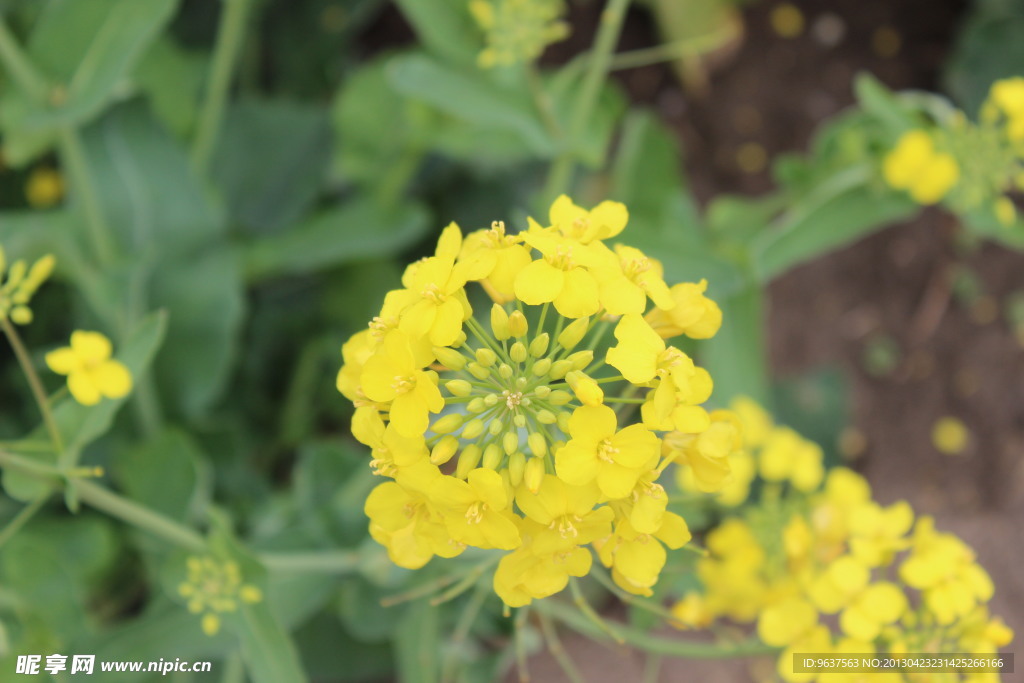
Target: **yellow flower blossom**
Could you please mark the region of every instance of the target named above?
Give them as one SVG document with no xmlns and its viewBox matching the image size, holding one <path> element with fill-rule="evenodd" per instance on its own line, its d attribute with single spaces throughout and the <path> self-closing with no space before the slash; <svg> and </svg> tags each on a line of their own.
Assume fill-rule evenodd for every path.
<svg viewBox="0 0 1024 683">
<path fill-rule="evenodd" d="M 657 581 L 667 557 L 665 546 L 675 550 L 686 544 L 692 537 L 685 520 L 675 513 L 666 512 L 657 531 L 649 534 L 637 532 L 626 518 L 619 521 L 612 536 L 595 544 L 603 564 L 612 569 L 613 581 L 623 589 L 634 594 L 649 596 L 653 594 L 652 588 Z"/>
<path fill-rule="evenodd" d="M 548 45 L 568 37 L 569 25 L 560 18 L 565 12 L 563 0 L 469 0 L 469 10 L 479 27 L 484 31 L 487 45 L 478 56 L 478 64 L 485 69 L 536 60 Z"/>
<path fill-rule="evenodd" d="M 595 314 L 601 307 L 597 281 L 586 265 L 594 265 L 595 257 L 589 247 L 562 236 L 539 232 L 526 234 L 523 239 L 542 254 L 542 258 L 533 261 L 517 273 L 513 288 L 517 298 L 529 305 L 537 305 L 552 302 L 559 313 L 567 318 L 578 318 Z"/>
<path fill-rule="evenodd" d="M 189 556 L 186 561 L 187 577 L 178 587 L 178 594 L 187 601 L 188 610 L 195 614 L 203 614 L 201 622 L 202 630 L 209 636 L 213 636 L 221 629 L 221 614 L 236 612 L 240 604 L 260 602 L 263 598 L 262 592 L 257 586 L 243 582 L 239 565 L 234 561 L 222 560 L 209 556 Z"/>
<path fill-rule="evenodd" d="M 25 187 L 25 194 L 29 205 L 34 208 L 43 209 L 55 206 L 64 196 L 64 184 L 62 176 L 57 170 L 46 167 L 36 167 L 30 174 Z"/>
<path fill-rule="evenodd" d="M 360 377 L 361 386 L 366 396 L 372 400 L 390 404 L 390 419 L 401 434 L 411 437 L 424 434 L 429 421 L 428 412 L 439 413 L 445 402 L 432 376 L 422 369 L 428 362 L 431 354 L 400 331 L 394 330 L 386 336 L 382 345 L 364 364 Z"/>
<path fill-rule="evenodd" d="M 452 538 L 459 542 L 481 548 L 495 548 L 510 550 L 520 546 L 519 532 L 507 509 L 511 502 L 507 491 L 500 475 L 491 469 L 480 468 L 470 471 L 466 481 L 444 475 L 431 489 L 432 499 L 441 511 L 445 523 Z"/>
<path fill-rule="evenodd" d="M 922 204 L 934 204 L 943 199 L 956 184 L 960 175 L 959 166 L 953 156 L 947 153 L 936 151 L 933 139 L 928 133 L 922 130 L 914 130 L 904 134 L 895 147 L 884 160 L 883 171 L 886 182 L 894 188 L 908 191 L 913 199 Z"/>
<path fill-rule="evenodd" d="M 108 338 L 98 332 L 76 331 L 71 335 L 70 346 L 58 349 L 47 354 L 45 359 L 48 366 L 55 373 L 67 376 L 68 388 L 75 400 L 86 406 L 96 405 L 104 398 L 119 399 L 128 395 L 131 391 L 133 384 L 130 372 L 124 364 L 112 358 L 112 345 Z"/>
<path fill-rule="evenodd" d="M 37 290 L 51 275 L 55 265 L 55 258 L 50 254 L 39 259 L 29 268 L 24 260 L 15 261 L 7 268 L 6 256 L 2 246 L 0 246 L 0 320 L 9 320 L 20 325 L 30 324 L 34 316 L 28 304 Z"/>
<path fill-rule="evenodd" d="M 655 331 L 665 339 L 683 335 L 696 339 L 706 339 L 714 336 L 720 328 L 722 320 L 722 312 L 718 305 L 704 294 L 707 288 L 707 280 L 702 280 L 698 283 L 679 283 L 670 288 L 669 292 L 672 302 L 669 306 L 660 306 L 648 312 L 646 319 Z"/>
</svg>

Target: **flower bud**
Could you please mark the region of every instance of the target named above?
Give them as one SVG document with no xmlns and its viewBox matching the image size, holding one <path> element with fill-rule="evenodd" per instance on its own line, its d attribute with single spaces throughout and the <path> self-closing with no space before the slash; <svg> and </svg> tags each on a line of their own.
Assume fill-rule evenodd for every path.
<svg viewBox="0 0 1024 683">
<path fill-rule="evenodd" d="M 472 399 L 467 405 L 467 409 L 470 413 L 477 414 L 484 412 L 487 407 L 484 398 L 478 396 Z"/>
<path fill-rule="evenodd" d="M 474 377 L 480 380 L 488 379 L 491 371 L 487 368 L 474 361 L 469 363 L 466 368 Z"/>
<path fill-rule="evenodd" d="M 472 470 L 476 468 L 480 461 L 482 453 L 482 449 L 477 444 L 471 444 L 462 450 L 456 468 L 455 476 L 461 479 L 465 479 Z"/>
<path fill-rule="evenodd" d="M 478 418 L 475 418 L 467 422 L 460 436 L 465 439 L 474 439 L 483 433 L 486 425 L 482 419 Z"/>
<path fill-rule="evenodd" d="M 454 456 L 458 449 L 459 441 L 453 436 L 444 436 L 432 449 L 430 455 L 430 462 L 435 465 L 441 465 L 447 462 Z"/>
<path fill-rule="evenodd" d="M 488 426 L 488 433 L 493 436 L 496 436 L 501 433 L 504 428 L 504 424 L 501 420 L 493 417 Z"/>
<path fill-rule="evenodd" d="M 468 381 L 460 379 L 456 379 L 445 382 L 445 387 L 453 396 L 464 397 L 468 396 L 472 390 L 472 386 Z"/>
<path fill-rule="evenodd" d="M 549 403 L 554 406 L 559 406 L 567 404 L 572 398 L 572 394 L 563 390 L 556 390 L 551 392 L 549 399 Z"/>
<path fill-rule="evenodd" d="M 502 341 L 507 340 L 511 335 L 509 324 L 509 316 L 501 305 L 496 303 L 492 306 L 490 318 L 492 333 L 497 340 Z"/>
<path fill-rule="evenodd" d="M 542 377 L 548 373 L 551 367 L 552 363 L 550 358 L 543 358 L 535 362 L 532 372 L 535 376 Z"/>
<path fill-rule="evenodd" d="M 602 389 L 594 380 L 584 373 L 577 370 L 567 373 L 566 380 L 579 400 L 586 405 L 599 405 L 603 403 L 604 395 Z"/>
<path fill-rule="evenodd" d="M 533 455 L 539 458 L 543 458 L 547 453 L 547 442 L 542 434 L 535 432 L 529 434 L 527 440 L 528 447 Z"/>
<path fill-rule="evenodd" d="M 521 363 L 525 361 L 527 357 L 527 348 L 522 342 L 516 341 L 511 347 L 509 353 L 512 360 L 518 363 Z"/>
<path fill-rule="evenodd" d="M 498 373 L 501 378 L 505 379 L 509 379 L 514 375 L 514 371 L 512 367 L 505 363 L 502 363 L 498 369 Z"/>
<path fill-rule="evenodd" d="M 582 370 L 588 366 L 594 360 L 594 352 L 590 350 L 585 350 L 569 355 L 566 360 L 572 361 L 573 369 L 578 370 Z"/>
<path fill-rule="evenodd" d="M 501 464 L 504 457 L 502 450 L 497 444 L 491 443 L 484 449 L 482 461 L 482 466 L 489 469 L 497 470 Z"/>
<path fill-rule="evenodd" d="M 526 425 L 526 416 L 520 413 L 513 416 L 513 423 L 516 427 L 520 428 L 524 428 Z"/>
<path fill-rule="evenodd" d="M 511 313 L 508 320 L 509 328 L 512 337 L 520 338 L 527 334 L 528 330 L 528 323 L 525 317 L 521 311 L 516 310 Z"/>
<path fill-rule="evenodd" d="M 574 369 L 572 361 L 565 359 L 554 362 L 548 374 L 553 380 L 563 379 L 568 372 Z"/>
<path fill-rule="evenodd" d="M 534 494 L 538 492 L 543 481 L 545 471 L 544 460 L 541 458 L 529 458 L 525 465 L 523 476 L 523 480 L 530 492 Z"/>
<path fill-rule="evenodd" d="M 554 424 L 557 420 L 556 416 L 550 410 L 543 409 L 538 411 L 535 416 L 538 422 L 542 424 Z"/>
<path fill-rule="evenodd" d="M 519 435 L 515 432 L 511 431 L 505 433 L 502 438 L 502 444 L 505 452 L 510 455 L 518 449 L 519 443 Z"/>
<path fill-rule="evenodd" d="M 589 317 L 585 317 L 576 320 L 565 328 L 559 335 L 557 339 L 560 346 L 567 350 L 572 350 L 582 339 L 586 334 L 589 328 L 590 321 Z"/>
<path fill-rule="evenodd" d="M 450 346 L 456 349 L 461 348 L 465 343 L 467 339 L 466 331 L 460 330 L 454 342 Z"/>
<path fill-rule="evenodd" d="M 546 399 L 550 395 L 552 391 L 550 387 L 546 385 L 542 385 L 534 388 L 534 393 L 540 400 Z"/>
<path fill-rule="evenodd" d="M 491 393 L 484 397 L 484 402 L 488 407 L 492 407 L 497 404 L 500 399 L 499 394 Z"/>
<path fill-rule="evenodd" d="M 550 337 L 548 333 L 544 333 L 539 335 L 531 341 L 529 348 L 530 354 L 535 357 L 538 358 L 544 355 L 547 351 L 549 345 Z"/>
<path fill-rule="evenodd" d="M 568 411 L 560 411 L 557 416 L 557 422 L 560 430 L 563 432 L 568 434 L 570 432 L 569 427 L 569 421 L 572 415 L 572 413 Z"/>
<path fill-rule="evenodd" d="M 436 434 L 447 434 L 455 431 L 462 426 L 464 418 L 462 414 L 457 413 L 453 413 L 440 418 L 434 422 L 431 428 Z"/>
<path fill-rule="evenodd" d="M 511 486 L 517 486 L 522 482 L 526 463 L 526 457 L 520 452 L 515 452 L 509 456 L 508 469 Z"/>
<path fill-rule="evenodd" d="M 480 348 L 476 350 L 475 355 L 478 363 L 482 366 L 488 368 L 495 364 L 497 357 L 496 353 L 492 349 L 484 347 L 486 348 Z"/>
</svg>

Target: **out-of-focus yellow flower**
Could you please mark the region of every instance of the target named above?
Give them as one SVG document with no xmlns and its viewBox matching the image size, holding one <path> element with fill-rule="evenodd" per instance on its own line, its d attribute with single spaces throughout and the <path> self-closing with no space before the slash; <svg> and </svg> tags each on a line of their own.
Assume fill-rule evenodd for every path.
<svg viewBox="0 0 1024 683">
<path fill-rule="evenodd" d="M 970 434 L 965 424 L 956 417 L 947 416 L 939 419 L 934 425 L 932 431 L 932 442 L 936 449 L 947 455 L 957 455 L 962 453 L 967 445 Z"/>
<path fill-rule="evenodd" d="M 548 45 L 563 39 L 569 35 L 569 25 L 561 19 L 566 9 L 562 0 L 471 0 L 469 4 L 470 12 L 479 26 L 485 33 L 487 45 L 479 55 L 478 62 L 484 68 L 509 65 L 536 60 Z"/>
<path fill-rule="evenodd" d="M 54 169 L 46 167 L 36 167 L 30 174 L 25 187 L 26 199 L 31 207 L 43 209 L 52 207 L 60 201 L 64 194 L 64 186 L 63 179 L 60 173 Z"/>
<path fill-rule="evenodd" d="M 942 200 L 956 184 L 960 176 L 960 168 L 953 156 L 947 153 L 937 151 L 932 137 L 924 130 L 912 130 L 902 136 L 895 147 L 886 157 L 883 164 L 883 172 L 887 183 L 893 188 L 907 191 L 916 202 L 923 204 L 933 204 Z"/>
<path fill-rule="evenodd" d="M 0 320 L 10 319 L 14 323 L 21 325 L 29 324 L 34 316 L 28 305 L 35 292 L 51 275 L 55 265 L 55 258 L 50 254 L 39 259 L 29 268 L 24 260 L 17 260 L 7 269 L 6 256 L 2 246 L 0 246 Z"/>
<path fill-rule="evenodd" d="M 195 614 L 203 614 L 201 624 L 203 631 L 209 636 L 215 635 L 220 629 L 222 614 L 235 612 L 240 604 L 261 602 L 263 598 L 262 591 L 255 585 L 243 582 L 240 569 L 236 562 L 207 556 L 189 556 L 186 561 L 187 579 L 179 585 L 178 592 L 181 597 L 186 599 L 189 611 Z"/>
<path fill-rule="evenodd" d="M 131 392 L 133 381 L 129 370 L 124 364 L 112 358 L 112 345 L 108 338 L 99 332 L 75 331 L 71 335 L 70 346 L 55 350 L 46 355 L 46 363 L 53 372 L 66 376 L 69 390 L 76 401 L 85 406 L 97 405 L 103 398 L 118 399 L 125 397 Z"/>
</svg>

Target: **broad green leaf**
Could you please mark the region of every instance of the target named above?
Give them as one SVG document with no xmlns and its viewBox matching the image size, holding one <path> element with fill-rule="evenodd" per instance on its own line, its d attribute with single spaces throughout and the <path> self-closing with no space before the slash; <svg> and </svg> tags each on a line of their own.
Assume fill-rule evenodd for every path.
<svg viewBox="0 0 1024 683">
<path fill-rule="evenodd" d="M 483 46 L 482 33 L 475 23 L 468 9 L 469 3 L 464 0 L 397 0 L 398 5 L 406 19 L 413 25 L 422 44 L 436 55 L 445 59 L 465 64 L 475 63 L 476 58 Z"/>
<path fill-rule="evenodd" d="M 915 119 L 900 103 L 899 99 L 879 81 L 875 77 L 865 73 L 860 73 L 855 79 L 854 88 L 858 101 L 863 109 L 881 121 L 891 132 L 900 133 L 915 126 Z"/>
<path fill-rule="evenodd" d="M 340 621 L 335 615 L 322 612 L 301 627 L 295 634 L 295 640 L 300 650 L 303 662 L 313 680 L 360 683 L 373 680 L 393 680 L 394 663 L 391 643 L 366 643 L 356 640 L 342 628 Z"/>
<path fill-rule="evenodd" d="M 446 64 L 421 54 L 395 56 L 388 65 L 391 84 L 401 93 L 427 103 L 457 118 L 485 127 L 515 133 L 531 153 L 542 158 L 549 158 L 558 151 L 542 122 L 524 81 L 520 79 L 511 83 L 499 83 L 474 67 L 460 67 Z"/>
<path fill-rule="evenodd" d="M 192 129 L 198 114 L 198 104 L 206 63 L 202 54 L 189 51 L 180 46 L 169 37 L 164 37 L 153 42 L 134 70 L 133 82 L 148 99 L 156 117 L 180 139 L 185 139 Z"/>
<path fill-rule="evenodd" d="M 714 383 L 712 399 L 715 405 L 726 406 L 732 398 L 741 395 L 748 396 L 769 407 L 769 379 L 765 346 L 763 292 L 757 288 L 749 287 L 733 295 L 716 300 L 723 312 L 723 320 L 721 328 L 714 338 L 699 344 L 699 357 L 701 365 L 710 373 Z"/>
<path fill-rule="evenodd" d="M 919 208 L 905 195 L 874 189 L 868 185 L 869 174 L 864 166 L 848 168 L 823 181 L 810 193 L 799 200 L 769 228 L 753 239 L 749 246 L 751 265 L 758 281 L 765 284 L 795 266 L 849 244 L 889 224 L 908 217 Z"/>
<path fill-rule="evenodd" d="M 329 160 L 331 141 L 327 117 L 320 107 L 281 100 L 244 100 L 233 105 L 228 111 L 213 160 L 212 173 L 214 181 L 223 193 L 233 222 L 258 233 L 277 231 L 287 226 L 304 214 L 321 189 Z"/>
<path fill-rule="evenodd" d="M 328 210 L 286 232 L 253 240 L 243 250 L 246 278 L 250 281 L 287 274 L 305 274 L 359 260 L 389 255 L 415 244 L 426 233 L 428 214 L 420 205 L 413 203 L 384 207 L 369 198 L 355 198 L 335 209 Z"/>
<path fill-rule="evenodd" d="M 1020 39 L 1024 30 L 1024 5 L 1017 0 L 1010 0 L 1006 2 L 976 2 L 973 9 L 962 24 L 951 54 L 945 62 L 944 80 L 948 90 L 965 110 L 973 115 L 979 111 L 992 83 L 998 79 L 1024 75 L 1024 42 Z"/>
<path fill-rule="evenodd" d="M 28 45 L 29 56 L 53 82 L 61 84 L 66 92 L 64 101 L 55 108 L 41 108 L 25 122 L 26 127 L 40 129 L 83 124 L 99 112 L 115 94 L 116 88 L 129 73 L 150 42 L 169 20 L 177 6 L 176 0 L 50 0 L 32 33 Z"/>
<path fill-rule="evenodd" d="M 202 252 L 189 259 L 170 263 L 156 271 L 151 287 L 153 304 L 166 308 L 170 315 L 166 347 L 156 365 L 156 376 L 171 405 L 180 413 L 192 418 L 200 416 L 219 398 L 232 371 L 237 353 L 246 304 L 239 260 L 236 253 L 225 246 Z"/>
<path fill-rule="evenodd" d="M 197 487 L 201 478 L 200 473 L 205 456 L 194 441 L 185 433 L 177 429 L 169 428 L 152 438 L 124 449 L 115 454 L 111 469 L 112 474 L 121 489 L 128 495 L 153 510 L 180 521 L 199 516 L 208 501 L 200 499 L 201 491 Z"/>
<path fill-rule="evenodd" d="M 87 163 L 107 218 L 123 249 L 137 260 L 168 260 L 207 244 L 223 234 L 225 226 L 223 212 L 210 202 L 209 194 L 194 175 L 184 149 L 157 123 L 143 103 L 136 102 L 116 108 L 84 133 Z"/>
<path fill-rule="evenodd" d="M 607 82 L 601 90 L 581 132 L 576 139 L 568 141 L 579 161 L 593 169 L 599 169 L 605 166 L 613 135 L 626 108 L 626 98 L 614 82 Z M 543 86 L 551 103 L 552 115 L 560 130 L 567 134 L 571 130 L 572 120 L 583 83 L 570 69 L 561 69 L 543 81 Z M 539 104 L 532 107 L 537 111 Z"/>
<path fill-rule="evenodd" d="M 403 683 L 433 683 L 439 680 L 440 672 L 440 656 L 442 649 L 440 626 L 440 608 L 433 606 L 426 600 L 417 600 L 408 605 L 395 633 L 396 659 L 399 680 Z"/>
<path fill-rule="evenodd" d="M 95 406 L 83 406 L 68 395 L 57 402 L 53 407 L 53 416 L 65 445 L 64 461 L 74 461 L 85 447 L 106 433 L 110 428 L 117 413 L 130 396 L 122 399 L 105 399 Z M 137 384 L 144 376 L 163 340 L 166 327 L 166 313 L 156 312 L 143 319 L 120 349 L 116 349 L 115 357 L 127 366 Z M 6 491 L 13 498 L 24 501 L 32 500 L 49 491 L 49 485 L 41 482 L 36 478 L 10 469 L 3 472 L 3 484 Z M 36 441 L 49 438 L 41 426 L 28 439 Z"/>
</svg>

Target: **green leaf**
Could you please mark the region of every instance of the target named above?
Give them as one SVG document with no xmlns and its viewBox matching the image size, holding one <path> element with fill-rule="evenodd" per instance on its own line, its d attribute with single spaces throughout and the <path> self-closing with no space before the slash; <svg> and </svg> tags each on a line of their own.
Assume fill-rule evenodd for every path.
<svg viewBox="0 0 1024 683">
<path fill-rule="evenodd" d="M 408 606 L 395 632 L 396 657 L 399 680 L 403 683 L 433 683 L 439 680 L 440 664 L 440 655 L 442 648 L 440 636 L 439 607 L 433 606 L 426 600 L 417 600 Z"/>
<path fill-rule="evenodd" d="M 245 296 L 238 254 L 226 246 L 206 251 L 186 260 L 170 263 L 156 272 L 152 284 L 152 302 L 169 310 L 170 318 L 166 349 L 157 362 L 156 369 L 159 385 L 165 391 L 169 401 L 180 413 L 193 418 L 202 415 L 221 394 L 230 375 L 237 353 L 245 309 Z"/>
<path fill-rule="evenodd" d="M 773 385 L 773 415 L 777 423 L 791 427 L 806 438 L 822 446 L 826 455 L 826 466 L 838 465 L 841 459 L 837 446 L 840 433 L 848 422 L 848 405 L 849 385 L 842 371 L 834 367 L 827 367 L 785 379 Z"/>
<path fill-rule="evenodd" d="M 136 67 L 133 80 L 140 90 L 148 99 L 156 117 L 180 139 L 185 139 L 192 129 L 198 114 L 198 101 L 205 71 L 206 60 L 202 54 L 187 51 L 167 36 L 153 42 Z"/>
<path fill-rule="evenodd" d="M 170 19 L 177 6 L 177 0 L 50 0 L 29 40 L 28 47 L 29 57 L 56 83 L 62 84 L 66 91 L 66 100 L 56 108 L 42 107 L 25 122 L 26 128 L 45 129 L 85 123 L 97 114 L 112 99 L 119 84 L 127 76 L 150 42 Z"/>
<path fill-rule="evenodd" d="M 867 73 L 860 73 L 854 81 L 854 88 L 858 101 L 863 109 L 883 122 L 890 131 L 900 133 L 915 126 L 915 119 L 906 108 L 902 106 L 898 98 L 879 81 L 873 76 Z"/>
<path fill-rule="evenodd" d="M 223 212 L 210 202 L 209 194 L 193 173 L 185 151 L 157 122 L 142 103 L 136 102 L 115 109 L 84 133 L 83 140 L 90 172 L 106 216 L 124 249 L 136 259 L 148 262 L 155 260 L 165 261 L 192 251 L 217 239 L 226 229 Z"/>
<path fill-rule="evenodd" d="M 278 101 L 245 100 L 232 105 L 227 114 L 214 158 L 212 173 L 215 182 L 223 191 L 230 214 L 234 221 L 256 232 L 272 232 L 287 226 L 304 214 L 320 190 L 329 161 L 331 142 L 327 118 L 321 108 L 282 100 Z"/>
<path fill-rule="evenodd" d="M 82 406 L 70 396 L 66 396 L 53 406 L 53 415 L 65 445 L 64 458 L 66 462 L 74 461 L 85 447 L 106 433 L 110 428 L 117 413 L 130 396 L 122 399 L 105 399 L 95 406 Z M 137 384 L 143 377 L 163 340 L 166 327 L 166 313 L 156 311 L 142 320 L 116 355 L 117 359 L 127 366 Z M 4 470 L 3 475 L 4 490 L 13 498 L 24 501 L 33 500 L 49 492 L 49 485 L 35 477 L 12 470 Z M 34 441 L 46 440 L 48 436 L 41 425 L 28 439 Z"/>
<path fill-rule="evenodd" d="M 951 54 L 945 63 L 944 79 L 948 90 L 965 110 L 972 113 L 978 112 L 987 96 L 992 83 L 997 80 L 1021 75 L 1024 71 L 1024 42 L 1020 39 L 1024 30 L 1024 5 L 1016 0 L 1005 2 L 978 2 L 962 25 Z"/>
<path fill-rule="evenodd" d="M 851 243 L 889 224 L 910 216 L 919 209 L 908 197 L 897 193 L 880 191 L 868 186 L 869 171 L 863 166 L 845 169 L 821 182 L 813 191 L 792 205 L 789 211 L 779 218 L 773 226 L 753 239 L 749 246 L 751 264 L 758 281 L 765 284 L 795 266 Z"/>
<path fill-rule="evenodd" d="M 542 122 L 523 79 L 519 79 L 510 83 L 500 83 L 474 68 L 448 65 L 422 54 L 411 54 L 393 57 L 388 65 L 390 81 L 398 92 L 425 102 L 459 119 L 488 128 L 514 133 L 531 153 L 542 158 L 551 158 L 557 150 Z"/>
<path fill-rule="evenodd" d="M 287 274 L 305 274 L 359 260 L 389 255 L 415 244 L 425 233 L 428 226 L 428 214 L 422 206 L 409 202 L 403 204 L 383 206 L 368 198 L 358 197 L 337 208 L 322 213 L 286 232 L 254 240 L 247 245 L 243 253 L 246 277 L 250 281 Z"/>
<path fill-rule="evenodd" d="M 201 509 L 209 502 L 200 498 L 201 491 L 197 488 L 204 456 L 196 443 L 186 433 L 171 427 L 153 438 L 115 453 L 111 471 L 120 488 L 130 497 L 144 504 L 151 509 L 180 521 L 200 516 Z"/>
<path fill-rule="evenodd" d="M 982 206 L 959 214 L 966 227 L 976 234 L 1004 245 L 1019 250 L 1024 249 L 1024 219 L 1018 214 L 1012 224 L 1006 226 L 998 220 L 992 206 Z"/>
<path fill-rule="evenodd" d="M 469 3 L 462 0 L 397 0 L 398 5 L 406 19 L 413 25 L 421 43 L 436 55 L 445 59 L 466 64 L 474 63 L 478 54 L 483 48 L 482 33 L 473 20 L 468 10 Z"/>
<path fill-rule="evenodd" d="M 700 362 L 711 375 L 714 382 L 713 400 L 716 405 L 725 406 L 733 398 L 740 395 L 748 396 L 769 407 L 769 378 L 764 340 L 763 293 L 759 288 L 749 287 L 736 294 L 716 301 L 723 311 L 723 322 L 720 330 L 714 338 L 699 344 Z"/>
</svg>

